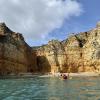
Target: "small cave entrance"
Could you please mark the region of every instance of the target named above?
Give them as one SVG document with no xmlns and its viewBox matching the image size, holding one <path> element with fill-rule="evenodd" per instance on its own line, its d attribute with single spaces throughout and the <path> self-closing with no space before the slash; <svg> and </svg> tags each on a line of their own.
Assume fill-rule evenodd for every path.
<svg viewBox="0 0 100 100">
<path fill-rule="evenodd" d="M 96 54 L 96 59 L 100 59 L 100 51 L 97 51 Z"/>
<path fill-rule="evenodd" d="M 7 37 L 5 36 L 0 36 L 0 42 L 3 43 L 7 41 Z"/>
<path fill-rule="evenodd" d="M 50 72 L 51 71 L 51 67 L 49 62 L 47 58 L 44 56 L 37 56 L 37 71 L 40 72 Z"/>
</svg>

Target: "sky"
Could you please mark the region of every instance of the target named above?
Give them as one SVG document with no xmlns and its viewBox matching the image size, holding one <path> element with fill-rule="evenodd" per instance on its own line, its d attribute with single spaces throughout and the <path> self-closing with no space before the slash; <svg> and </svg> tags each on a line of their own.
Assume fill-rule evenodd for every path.
<svg viewBox="0 0 100 100">
<path fill-rule="evenodd" d="M 5 22 L 8 27 L 13 31 L 21 33 L 24 37 L 26 42 L 31 46 L 39 46 L 45 44 L 49 41 L 53 39 L 57 39 L 61 41 L 67 38 L 73 33 L 77 33 L 87 31 L 95 27 L 97 22 L 100 21 L 100 10 L 99 12 L 100 6 L 100 0 L 0 0 L 0 22 Z"/>
</svg>

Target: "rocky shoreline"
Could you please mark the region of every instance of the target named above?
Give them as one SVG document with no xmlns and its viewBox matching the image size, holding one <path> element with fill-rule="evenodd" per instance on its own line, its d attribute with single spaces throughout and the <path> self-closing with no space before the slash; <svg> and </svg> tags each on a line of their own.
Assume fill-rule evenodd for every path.
<svg viewBox="0 0 100 100">
<path fill-rule="evenodd" d="M 32 73 L 29 74 L 25 73 L 27 74 L 23 73 L 25 74 L 13 75 L 6 75 L 0 76 L 0 79 L 20 79 L 20 78 L 24 79 L 29 78 L 42 77 L 58 77 L 59 78 L 61 74 L 61 73 L 58 73 L 53 74 L 49 73 L 45 74 L 40 73 L 30 74 Z M 73 78 L 74 77 L 100 77 L 100 73 L 88 72 L 83 72 L 81 73 L 62 73 L 63 74 L 68 75 L 69 74 L 69 77 Z"/>
<path fill-rule="evenodd" d="M 74 77 L 81 77 L 94 76 L 100 76 L 100 73 L 90 72 L 82 72 L 78 73 L 65 73 L 62 74 L 68 75 L 69 74 L 69 76 Z M 60 76 L 60 74 L 58 73 L 55 74 L 51 76 Z"/>
</svg>

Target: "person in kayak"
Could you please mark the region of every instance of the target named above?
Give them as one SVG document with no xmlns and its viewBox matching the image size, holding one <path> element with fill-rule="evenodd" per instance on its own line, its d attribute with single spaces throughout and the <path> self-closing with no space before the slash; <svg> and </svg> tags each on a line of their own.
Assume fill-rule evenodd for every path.
<svg viewBox="0 0 100 100">
<path fill-rule="evenodd" d="M 59 75 L 61 76 L 61 78 L 65 80 L 66 79 L 68 79 L 68 76 L 64 74 Z"/>
<path fill-rule="evenodd" d="M 64 74 L 63 77 L 63 79 L 68 79 L 68 76 Z"/>
</svg>

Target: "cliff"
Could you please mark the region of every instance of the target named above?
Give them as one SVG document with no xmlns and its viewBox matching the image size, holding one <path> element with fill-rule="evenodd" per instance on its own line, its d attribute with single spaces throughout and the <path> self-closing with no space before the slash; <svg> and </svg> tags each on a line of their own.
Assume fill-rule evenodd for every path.
<svg viewBox="0 0 100 100">
<path fill-rule="evenodd" d="M 43 72 L 53 72 L 51 73 L 58 72 L 88 72 L 86 71 L 93 72 L 100 72 L 100 22 L 98 22 L 96 28 L 93 29 L 87 32 L 82 32 L 71 36 L 67 39 L 63 41 L 59 42 L 61 41 L 55 40 L 49 41 L 47 45 L 45 45 L 35 48 L 37 57 L 37 61 L 38 71 Z"/>
<path fill-rule="evenodd" d="M 18 73 L 37 72 L 45 73 L 52 72 L 52 73 L 59 72 L 100 72 L 100 22 L 98 22 L 96 28 L 93 29 L 89 31 L 71 35 L 69 38 L 63 41 L 53 40 L 49 41 L 48 44 L 41 46 L 35 47 L 31 47 L 25 42 L 23 37 L 22 34 L 11 31 L 5 24 L 6 23 L 0 23 L 0 75 L 4 75 L 13 73 L 18 74 Z"/>
<path fill-rule="evenodd" d="M 25 72 L 23 73 L 28 72 L 34 72 L 36 69 L 36 56 L 34 52 L 32 51 L 31 47 L 28 46 L 26 42 L 25 42 L 23 37 L 22 34 L 18 33 L 16 33 L 10 30 L 5 24 L 6 23 L 0 23 L 0 74 L 3 75 L 14 73 L 17 74 L 23 72 L 21 73 Z"/>
</svg>

